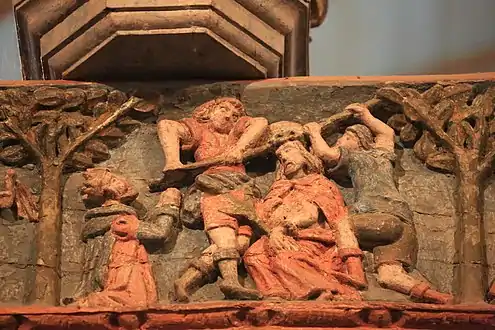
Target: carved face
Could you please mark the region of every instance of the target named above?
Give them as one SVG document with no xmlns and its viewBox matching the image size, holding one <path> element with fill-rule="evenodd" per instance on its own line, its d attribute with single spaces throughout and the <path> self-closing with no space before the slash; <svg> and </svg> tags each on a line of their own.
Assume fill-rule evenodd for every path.
<svg viewBox="0 0 495 330">
<path fill-rule="evenodd" d="M 277 151 L 277 155 L 280 162 L 281 169 L 283 172 L 285 177 L 290 179 L 296 176 L 301 173 L 305 166 L 307 161 L 302 152 L 299 148 L 297 148 L 292 144 L 288 143 L 280 147 Z"/>
<path fill-rule="evenodd" d="M 238 120 L 240 118 L 240 114 L 234 106 L 227 102 L 223 102 L 215 106 L 215 108 L 211 111 L 210 116 L 210 123 L 217 132 L 225 134 L 229 133 L 233 128 L 235 124 Z"/>
<path fill-rule="evenodd" d="M 346 131 L 337 141 L 335 145 L 336 146 L 343 147 L 350 150 L 355 150 L 360 148 L 360 146 L 359 139 L 357 135 L 350 131 Z"/>
<path fill-rule="evenodd" d="M 113 221 L 111 226 L 111 230 L 117 239 L 122 240 L 128 240 L 135 239 L 137 235 L 138 225 L 139 227 L 139 221 L 136 216 L 132 215 L 121 215 L 116 217 Z"/>
</svg>

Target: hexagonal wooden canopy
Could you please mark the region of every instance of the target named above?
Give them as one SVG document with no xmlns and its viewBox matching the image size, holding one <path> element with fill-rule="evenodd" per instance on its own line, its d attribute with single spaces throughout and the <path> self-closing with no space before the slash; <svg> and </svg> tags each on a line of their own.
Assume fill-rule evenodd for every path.
<svg viewBox="0 0 495 330">
<path fill-rule="evenodd" d="M 24 76 L 28 79 L 63 79 L 104 81 L 121 80 L 220 79 L 252 79 L 304 75 L 308 74 L 308 46 L 310 22 L 310 0 L 81 0 L 14 0 L 19 29 Z"/>
</svg>

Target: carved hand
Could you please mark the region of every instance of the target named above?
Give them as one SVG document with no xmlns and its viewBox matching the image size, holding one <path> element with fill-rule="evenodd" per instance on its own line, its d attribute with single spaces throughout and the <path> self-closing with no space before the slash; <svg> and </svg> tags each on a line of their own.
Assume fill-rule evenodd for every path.
<svg viewBox="0 0 495 330">
<path fill-rule="evenodd" d="M 283 231 L 279 230 L 273 230 L 269 237 L 269 241 L 270 245 L 274 250 L 278 252 L 287 251 L 297 251 L 300 249 L 299 248 L 295 240 L 291 237 L 284 234 Z"/>
<path fill-rule="evenodd" d="M 178 207 L 180 207 L 182 198 L 182 194 L 178 189 L 174 188 L 168 188 L 168 189 L 161 193 L 159 201 L 157 207 L 161 207 L 166 205 L 170 205 Z"/>
<path fill-rule="evenodd" d="M 349 105 L 344 109 L 350 111 L 354 116 L 355 117 L 361 120 L 363 118 L 371 115 L 370 111 L 366 105 L 364 104 L 358 103 L 354 103 Z"/>
<path fill-rule="evenodd" d="M 230 164 L 238 164 L 243 162 L 244 156 L 244 151 L 240 150 L 241 149 L 234 148 L 226 153 L 225 157 L 225 161 Z"/>
<path fill-rule="evenodd" d="M 305 133 L 311 137 L 316 135 L 320 135 L 321 134 L 321 130 L 322 128 L 320 124 L 315 122 L 310 122 L 312 123 L 305 124 L 303 128 L 304 128 Z"/>
</svg>

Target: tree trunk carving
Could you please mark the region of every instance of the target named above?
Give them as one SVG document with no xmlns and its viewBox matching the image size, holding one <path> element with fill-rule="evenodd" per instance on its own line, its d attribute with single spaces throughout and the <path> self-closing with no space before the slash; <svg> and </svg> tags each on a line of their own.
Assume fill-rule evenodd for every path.
<svg viewBox="0 0 495 330">
<path fill-rule="evenodd" d="M 455 199 L 457 207 L 456 211 L 457 221 L 455 240 L 457 254 L 455 275 L 458 303 L 478 303 L 483 301 L 487 290 L 487 264 L 484 237 L 483 208 L 483 180 L 491 171 L 494 154 L 493 133 L 490 128 L 493 124 L 493 118 L 495 87 L 490 87 L 484 91 L 480 91 L 474 86 L 466 84 L 447 86 L 436 85 L 422 94 L 415 90 L 406 88 L 383 88 L 378 91 L 379 97 L 402 105 L 408 122 L 417 127 L 425 127 L 420 139 L 416 142 L 414 149 L 418 157 L 426 162 L 429 167 L 455 173 L 456 179 Z M 397 117 L 389 122 L 397 131 L 401 131 L 407 124 L 399 121 Z"/>
<path fill-rule="evenodd" d="M 82 90 L 77 88 L 64 90 L 53 87 L 42 87 L 33 92 L 17 90 L 7 90 L 0 93 L 0 100 L 4 101 L 1 111 L 2 124 L 1 133 L 8 136 L 8 141 L 0 152 L 0 157 L 4 163 L 11 165 L 21 165 L 31 162 L 40 166 L 42 177 L 42 190 L 40 196 L 40 220 L 38 225 L 36 246 L 37 254 L 35 287 L 33 297 L 36 302 L 41 304 L 58 305 L 60 300 L 60 277 L 62 194 L 62 174 L 67 171 L 80 170 L 93 166 L 93 163 L 109 157 L 107 145 L 108 143 L 105 129 L 111 127 L 120 132 L 120 136 L 125 137 L 124 131 L 137 125 L 130 120 L 118 122 L 124 115 L 138 105 L 139 99 L 132 97 L 126 102 L 127 97 L 122 92 L 92 89 Z M 24 157 L 20 158 L 9 151 L 9 147 L 18 149 Z M 96 149 L 90 147 L 89 140 L 96 141 L 101 147 Z"/>
</svg>

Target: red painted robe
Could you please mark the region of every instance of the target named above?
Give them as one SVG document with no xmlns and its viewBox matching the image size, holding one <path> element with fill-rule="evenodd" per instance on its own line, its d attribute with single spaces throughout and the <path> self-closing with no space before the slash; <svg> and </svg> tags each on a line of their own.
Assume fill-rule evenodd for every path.
<svg viewBox="0 0 495 330">
<path fill-rule="evenodd" d="M 315 298 L 324 292 L 331 292 L 347 299 L 360 299 L 360 295 L 354 288 L 342 283 L 338 279 L 347 276 L 344 264 L 338 254 L 333 232 L 328 224 L 347 216 L 347 213 L 342 195 L 334 183 L 321 175 L 313 174 L 300 179 L 276 181 L 266 197 L 258 206 L 257 212 L 260 217 L 271 229 L 284 224 L 276 223 L 271 216 L 280 205 L 288 205 L 296 209 L 301 206 L 301 202 L 309 202 L 317 206 L 325 216 L 327 222 L 323 224 L 316 223 L 307 229 L 299 229 L 295 238 L 300 251 L 273 251 L 266 235 L 252 245 L 244 255 L 244 263 L 249 273 L 256 283 L 258 289 L 266 297 L 277 297 L 292 300 L 298 300 Z"/>
<path fill-rule="evenodd" d="M 117 217 L 114 221 L 112 227 L 112 234 L 114 241 L 109 259 L 108 270 L 103 291 L 93 293 L 77 302 L 77 305 L 83 307 L 98 307 L 147 306 L 157 302 L 157 292 L 149 258 L 144 246 L 136 238 L 132 239 L 123 239 L 117 236 L 113 231 L 115 223 L 119 218 Z"/>
</svg>

